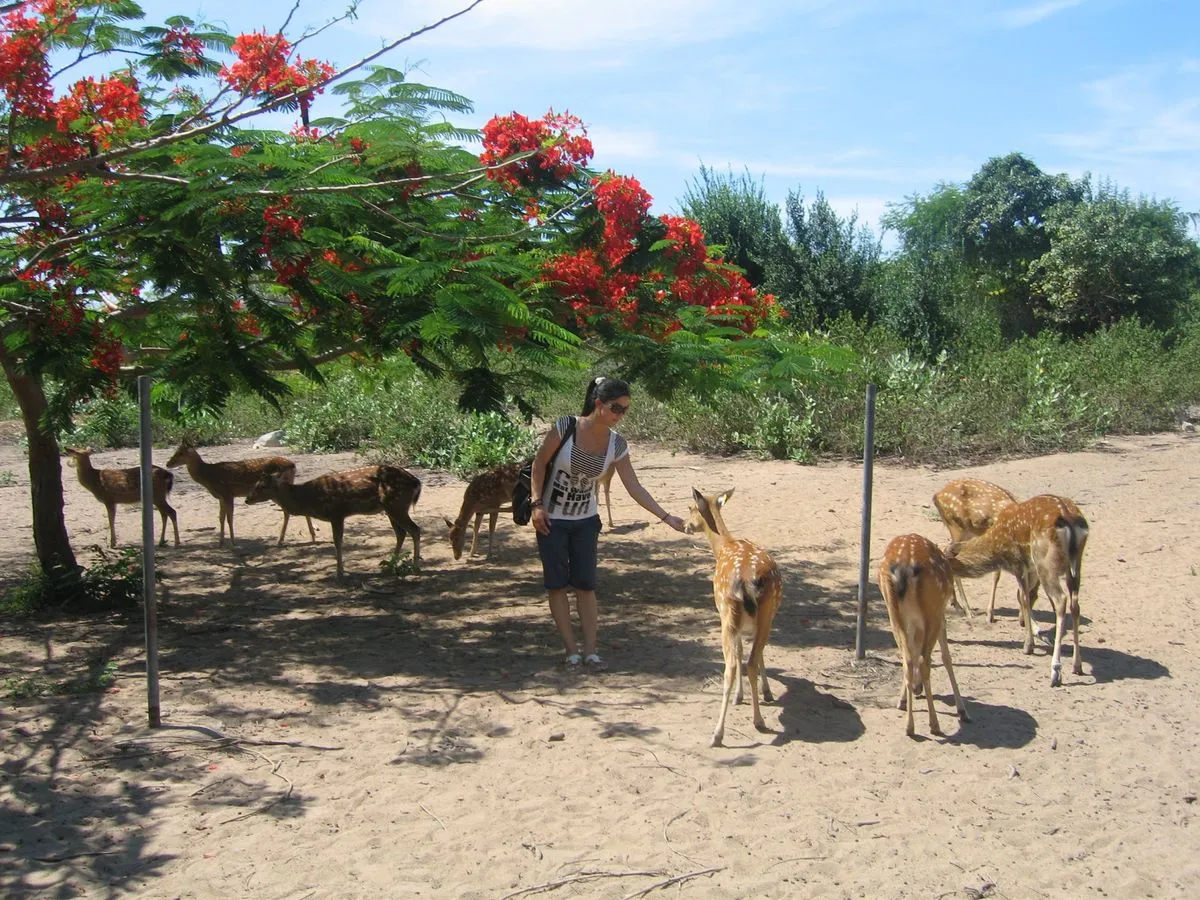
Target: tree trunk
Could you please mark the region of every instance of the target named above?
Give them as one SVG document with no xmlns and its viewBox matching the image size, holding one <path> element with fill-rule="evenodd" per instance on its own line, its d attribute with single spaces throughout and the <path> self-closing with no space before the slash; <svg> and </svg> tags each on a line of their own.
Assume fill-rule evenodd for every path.
<svg viewBox="0 0 1200 900">
<path fill-rule="evenodd" d="M 44 573 L 53 576 L 74 574 L 79 568 L 69 538 L 65 522 L 60 452 L 55 434 L 47 428 L 46 415 L 48 405 L 41 379 L 22 372 L 17 363 L 0 342 L 0 363 L 22 413 L 27 437 L 34 539 L 37 557 Z"/>
</svg>

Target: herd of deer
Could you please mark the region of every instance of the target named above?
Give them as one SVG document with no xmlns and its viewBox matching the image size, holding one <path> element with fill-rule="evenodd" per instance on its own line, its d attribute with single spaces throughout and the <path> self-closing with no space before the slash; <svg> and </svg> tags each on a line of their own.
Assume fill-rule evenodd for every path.
<svg viewBox="0 0 1200 900">
<path fill-rule="evenodd" d="M 1056 621 L 1051 662 L 1051 687 L 1061 685 L 1061 653 L 1068 602 L 1072 619 L 1074 675 L 1083 674 L 1078 635 L 1081 562 L 1088 535 L 1088 523 L 1071 499 L 1043 494 L 1022 502 L 1000 486 L 974 479 L 951 481 L 932 500 L 952 539 L 946 550 L 920 534 L 902 534 L 888 544 L 879 568 L 879 582 L 903 668 L 903 687 L 898 707 L 907 711 L 906 734 L 914 735 L 914 701 L 923 691 L 927 700 L 930 733 L 941 735 L 930 686 L 931 654 L 937 642 L 961 722 L 970 720 L 957 684 L 946 637 L 945 610 L 955 599 L 956 585 L 966 616 L 972 613 L 959 578 L 996 574 L 987 611 L 989 623 L 994 622 L 995 596 L 1000 573 L 1007 570 L 1017 578 L 1021 626 L 1026 629 L 1024 652 L 1032 655 L 1034 646 L 1032 607 L 1041 586 L 1053 602 Z M 732 537 L 719 512 L 733 492 L 710 496 L 693 489 L 693 504 L 686 531 L 706 533 L 715 555 L 712 585 L 720 621 L 725 673 L 721 706 L 711 745 L 721 746 L 729 701 L 736 688 L 736 703 L 742 700 L 742 638 L 753 635 L 746 670 L 750 686 L 754 726 L 761 731 L 767 730 L 759 708 L 759 686 L 765 701 L 771 701 L 770 687 L 764 673 L 763 652 L 783 593 L 780 572 L 768 553 L 752 543 Z"/>
<path fill-rule="evenodd" d="M 1051 666 L 1051 686 L 1061 685 L 1061 653 L 1068 602 L 1072 618 L 1074 675 L 1083 674 L 1078 632 L 1081 559 L 1088 536 L 1088 523 L 1071 499 L 1043 494 L 1021 502 L 1003 487 L 973 479 L 951 481 L 932 500 L 952 539 L 945 550 L 920 534 L 899 535 L 888 544 L 879 568 L 879 583 L 903 667 L 903 687 L 898 707 L 907 711 L 907 734 L 914 735 L 913 699 L 925 693 L 931 733 L 941 735 L 930 687 L 931 653 L 938 642 L 960 720 L 970 721 L 955 678 L 945 632 L 945 610 L 960 602 L 967 616 L 972 614 L 959 578 L 996 573 L 986 614 L 992 623 L 999 575 L 1004 570 L 1017 577 L 1020 624 L 1025 630 L 1024 653 L 1034 653 L 1033 604 L 1041 586 L 1052 600 L 1056 619 Z M 243 496 L 248 504 L 274 500 L 285 513 L 278 544 L 283 544 L 290 516 L 305 516 L 313 540 L 313 517 L 331 523 L 339 578 L 344 575 L 342 543 L 346 517 L 383 512 L 390 519 L 400 551 L 406 535 L 412 535 L 414 564 L 419 565 L 421 531 L 409 514 L 421 494 L 421 481 L 403 468 L 387 465 L 365 466 L 295 483 L 296 464 L 282 456 L 210 463 L 185 439 L 163 467 L 153 467 L 153 501 L 163 522 L 159 543 L 165 545 L 168 518 L 179 545 L 178 517 L 166 499 L 175 481 L 170 469 L 185 465 L 191 478 L 219 500 L 219 544 L 224 545 L 226 523 L 232 546 L 234 499 Z M 767 730 L 758 700 L 773 701 L 762 658 L 782 595 L 781 573 L 769 553 L 749 541 L 734 539 L 720 513 L 734 491 L 708 496 L 695 489 L 685 532 L 706 534 L 715 556 L 712 586 L 721 625 L 724 678 L 721 706 L 711 745 L 721 746 L 730 699 L 742 703 L 743 636 L 753 640 L 744 666 L 750 685 L 753 721 L 759 731 Z M 510 463 L 479 474 L 468 483 L 457 519 L 445 518 L 455 559 L 463 555 L 468 527 L 474 517 L 470 556 L 474 556 L 483 517 L 489 515 L 488 557 L 499 513 L 509 510 L 521 463 Z M 116 546 L 115 505 L 140 502 L 140 469 L 96 469 L 87 449 L 67 448 L 81 484 L 107 507 L 111 546 Z M 602 482 L 611 527 L 610 471 Z"/>
</svg>

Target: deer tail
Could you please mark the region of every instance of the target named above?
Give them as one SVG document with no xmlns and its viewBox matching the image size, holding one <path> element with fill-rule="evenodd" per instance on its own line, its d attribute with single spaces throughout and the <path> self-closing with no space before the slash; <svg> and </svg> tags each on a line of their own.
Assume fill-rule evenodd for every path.
<svg viewBox="0 0 1200 900">
<path fill-rule="evenodd" d="M 760 578 L 747 579 L 739 577 L 734 586 L 735 595 L 740 595 L 743 608 L 748 616 L 754 617 L 758 610 L 758 599 L 762 590 L 762 582 Z"/>
<path fill-rule="evenodd" d="M 1081 518 L 1071 520 L 1060 516 L 1055 525 L 1059 542 L 1068 562 L 1068 570 L 1066 574 L 1066 582 L 1069 593 L 1074 597 L 1079 593 L 1081 581 L 1081 569 L 1083 545 L 1088 535 L 1088 524 Z"/>
<path fill-rule="evenodd" d="M 903 598 L 911 585 L 921 571 L 921 567 L 915 563 L 904 563 L 898 562 L 892 564 L 889 571 L 890 580 L 896 597 Z"/>
</svg>

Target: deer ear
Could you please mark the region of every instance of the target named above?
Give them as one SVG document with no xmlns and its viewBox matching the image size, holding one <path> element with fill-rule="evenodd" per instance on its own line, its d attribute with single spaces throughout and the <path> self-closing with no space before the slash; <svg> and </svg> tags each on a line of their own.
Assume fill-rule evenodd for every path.
<svg viewBox="0 0 1200 900">
<path fill-rule="evenodd" d="M 697 507 L 704 507 L 704 497 L 697 488 L 693 487 L 692 492 L 693 499 Z"/>
<path fill-rule="evenodd" d="M 452 529 L 454 528 L 454 522 L 447 517 L 446 518 L 443 514 L 443 518 L 447 526 Z"/>
<path fill-rule="evenodd" d="M 734 493 L 734 489 L 731 488 L 719 496 L 716 501 L 718 508 L 723 507 L 728 500 Z"/>
</svg>

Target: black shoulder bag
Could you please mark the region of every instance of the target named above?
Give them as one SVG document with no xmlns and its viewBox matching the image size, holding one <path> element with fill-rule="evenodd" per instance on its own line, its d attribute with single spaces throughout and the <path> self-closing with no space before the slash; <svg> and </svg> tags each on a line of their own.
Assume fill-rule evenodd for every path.
<svg viewBox="0 0 1200 900">
<path fill-rule="evenodd" d="M 512 500 L 512 510 L 514 522 L 522 526 L 528 524 L 532 516 L 532 468 L 534 460 L 530 460 L 521 469 L 513 489 Z M 576 418 L 572 416 L 565 432 L 547 466 L 544 490 L 551 475 L 558 455 L 567 439 L 574 434 L 576 425 Z"/>
</svg>

